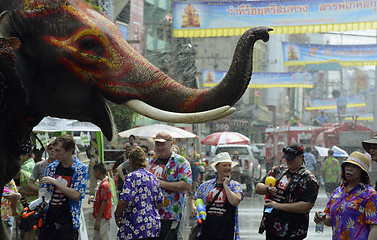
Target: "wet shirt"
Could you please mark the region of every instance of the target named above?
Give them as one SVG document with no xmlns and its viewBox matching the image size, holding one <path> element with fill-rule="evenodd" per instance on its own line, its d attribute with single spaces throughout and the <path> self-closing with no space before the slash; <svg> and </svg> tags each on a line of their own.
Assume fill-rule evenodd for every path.
<svg viewBox="0 0 377 240">
<path fill-rule="evenodd" d="M 329 158 L 325 160 L 322 165 L 321 170 L 324 174 L 324 181 L 327 183 L 338 183 L 339 175 L 340 177 L 341 168 L 338 160 L 334 158 Z"/>
<path fill-rule="evenodd" d="M 10 201 L 3 197 L 1 200 L 1 219 L 4 221 L 9 221 L 11 216 L 13 216 L 12 214 L 11 201 Z M 17 191 L 16 185 L 13 179 L 10 182 L 5 185 L 5 186 L 7 189 L 8 190 L 3 192 L 6 192 L 11 191 L 12 193 L 16 193 Z"/>
<path fill-rule="evenodd" d="M 43 177 L 44 177 L 45 172 L 47 167 L 50 163 L 47 159 L 36 163 L 32 172 L 30 179 L 35 180 L 33 181 L 39 180 Z"/>
<path fill-rule="evenodd" d="M 192 184 L 192 174 L 189 162 L 183 157 L 173 152 L 171 156 L 166 163 L 162 163 L 156 160 L 159 160 L 157 156 L 150 158 L 149 161 L 150 170 L 156 177 L 168 182 L 174 182 L 183 181 Z M 161 219 L 168 220 L 172 220 L 181 221 L 184 208 L 186 192 L 173 192 L 162 188 L 162 192 L 164 195 L 163 206 L 159 212 Z"/>
<path fill-rule="evenodd" d="M 308 170 L 310 171 L 314 171 L 315 169 L 316 160 L 313 154 L 309 153 L 310 152 L 305 152 L 304 155 L 305 165 L 307 169 Z"/>
<path fill-rule="evenodd" d="M 93 209 L 93 217 L 96 218 L 98 214 L 101 207 L 103 201 L 105 201 L 107 204 L 103 213 L 102 218 L 104 218 L 108 220 L 110 220 L 111 216 L 112 196 L 113 198 L 112 194 L 109 181 L 107 177 L 101 181 L 97 190 L 94 204 Z"/>
<path fill-rule="evenodd" d="M 123 200 L 128 204 L 121 215 L 121 220 L 117 237 L 118 240 L 129 239 L 134 239 L 155 237 L 159 237 L 160 227 L 160 217 L 157 208 L 157 204 L 162 202 L 164 197 L 161 191 L 157 178 L 145 168 L 141 168 L 128 174 L 125 179 L 123 190 L 120 195 L 120 200 Z"/>
<path fill-rule="evenodd" d="M 371 186 L 360 183 L 348 193 L 344 184 L 337 188 L 331 196 L 326 206 L 325 213 L 331 216 L 333 235 L 333 240 L 346 239 L 350 239 L 367 240 L 369 235 L 370 229 L 368 225 L 377 224 L 377 216 L 376 212 L 377 202 L 377 193 Z"/>
<path fill-rule="evenodd" d="M 200 185 L 195 195 L 196 200 L 197 199 L 201 198 L 207 206 L 219 190 L 215 190 L 216 188 L 216 181 L 217 177 L 215 178 L 210 180 Z M 239 240 L 240 238 L 239 234 L 238 213 L 238 207 L 236 207 L 234 213 L 234 240 Z M 236 181 L 231 180 L 228 186 L 232 192 L 237 193 L 241 193 L 243 199 L 243 192 L 240 184 Z M 226 202 L 226 197 L 225 190 L 223 190 L 224 192 L 218 195 L 217 205 L 218 204 L 222 205 L 221 204 Z M 221 208 L 220 212 L 223 213 L 225 209 Z M 215 205 L 216 201 L 215 200 L 214 206 Z"/>
<path fill-rule="evenodd" d="M 32 173 L 35 166 L 35 162 L 33 158 L 30 158 L 23 163 L 22 164 L 21 169 L 30 173 L 30 174 Z"/>
<path fill-rule="evenodd" d="M 72 199 L 68 199 L 69 207 L 72 218 L 73 226 L 74 229 L 79 229 L 80 225 L 80 219 L 82 200 L 85 196 L 86 187 L 88 179 L 88 168 L 84 164 L 80 162 L 76 156 L 74 156 L 74 161 L 70 168 L 74 170 L 70 187 L 77 191 L 81 194 L 81 198 L 77 201 L 73 201 Z M 55 178 L 56 169 L 60 162 L 56 161 L 49 165 L 46 170 L 46 176 L 50 177 Z M 52 196 L 54 190 L 54 186 L 47 184 L 42 184 L 41 188 L 46 188 Z"/>
<path fill-rule="evenodd" d="M 275 196 L 270 195 L 268 198 L 280 203 L 292 203 L 302 201 L 310 203 L 314 205 L 318 194 L 319 187 L 317 181 L 311 172 L 302 167 L 297 171 L 293 173 L 291 173 L 286 165 L 274 166 L 269 172 L 260 182 L 264 183 L 267 176 L 271 176 L 277 179 L 276 185 L 277 191 L 277 195 Z M 301 237 L 306 237 L 309 224 L 309 213 L 294 213 L 273 209 L 271 213 L 264 213 L 259 231 L 259 233 L 263 233 L 264 229 L 273 235 L 286 238 Z"/>
</svg>

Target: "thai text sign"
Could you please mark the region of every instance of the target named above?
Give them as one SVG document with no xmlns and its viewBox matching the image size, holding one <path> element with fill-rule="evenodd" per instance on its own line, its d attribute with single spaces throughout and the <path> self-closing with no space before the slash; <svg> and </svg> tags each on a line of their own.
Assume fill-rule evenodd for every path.
<svg viewBox="0 0 377 240">
<path fill-rule="evenodd" d="M 377 19 L 376 15 L 377 7 L 377 0 L 333 0 L 329 1 L 317 0 L 262 0 L 264 1 L 210 2 L 196 2 L 190 1 L 173 3 L 173 24 L 174 30 L 173 35 L 176 37 L 205 37 L 228 36 L 240 35 L 250 27 L 263 26 L 271 27 L 275 29 L 271 34 L 293 34 L 315 32 L 344 31 L 371 29 L 377 28 Z"/>
<path fill-rule="evenodd" d="M 284 64 L 287 66 L 293 66 L 309 64 L 335 61 L 339 62 L 343 66 L 377 65 L 377 44 L 359 45 L 330 45 L 308 44 L 288 42 L 283 42 L 283 52 Z"/>
<path fill-rule="evenodd" d="M 283 72 L 281 73 L 253 73 L 250 84 L 249 83 L 248 88 L 263 88 L 286 87 L 292 87 L 313 88 L 313 74 L 309 72 Z M 219 83 L 223 79 L 227 72 L 225 71 L 212 70 L 202 69 L 203 87 L 212 87 Z"/>
</svg>

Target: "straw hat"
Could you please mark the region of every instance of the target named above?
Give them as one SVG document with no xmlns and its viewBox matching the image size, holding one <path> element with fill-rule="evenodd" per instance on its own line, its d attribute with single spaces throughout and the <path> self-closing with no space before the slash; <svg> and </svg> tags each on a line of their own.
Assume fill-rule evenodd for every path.
<svg viewBox="0 0 377 240">
<path fill-rule="evenodd" d="M 215 170 L 216 170 L 216 166 L 218 163 L 225 162 L 232 163 L 231 166 L 232 168 L 237 165 L 239 164 L 237 162 L 233 162 L 229 154 L 230 153 L 224 152 L 217 154 L 213 161 L 213 164 L 212 162 L 211 167 Z"/>
<path fill-rule="evenodd" d="M 369 177 L 368 169 L 369 171 L 370 166 L 370 162 L 367 156 L 360 152 L 356 151 L 352 153 L 351 153 L 347 160 L 343 162 L 341 166 L 342 166 L 342 169 L 346 163 L 350 163 L 358 166 L 364 171 L 366 172 Z"/>
</svg>

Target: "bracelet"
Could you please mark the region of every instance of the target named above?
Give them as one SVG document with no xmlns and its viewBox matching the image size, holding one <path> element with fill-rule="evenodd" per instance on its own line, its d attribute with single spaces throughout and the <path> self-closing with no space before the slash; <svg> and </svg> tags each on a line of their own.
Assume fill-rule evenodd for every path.
<svg viewBox="0 0 377 240">
<path fill-rule="evenodd" d="M 120 218 L 122 216 L 120 215 L 115 215 L 115 218 Z"/>
</svg>

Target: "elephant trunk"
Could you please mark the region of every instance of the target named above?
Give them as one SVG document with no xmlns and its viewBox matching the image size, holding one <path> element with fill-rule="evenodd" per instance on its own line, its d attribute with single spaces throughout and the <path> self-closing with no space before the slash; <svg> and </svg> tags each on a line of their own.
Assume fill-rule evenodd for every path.
<svg viewBox="0 0 377 240">
<path fill-rule="evenodd" d="M 272 30 L 271 28 L 261 27 L 250 29 L 243 34 L 238 42 L 230 68 L 224 79 L 219 84 L 212 88 L 208 89 L 194 89 L 186 87 L 173 80 L 153 66 L 142 64 L 135 64 L 129 75 L 132 79 L 126 80 L 129 82 L 133 79 L 143 79 L 143 85 L 136 93 L 127 96 L 134 99 L 138 99 L 159 109 L 176 112 L 182 112 L 186 113 L 204 111 L 209 110 L 228 105 L 233 106 L 241 97 L 245 91 L 249 83 L 252 73 L 252 63 L 254 43 L 260 39 L 266 42 L 269 38 L 268 32 Z M 133 91 L 137 90 L 137 87 L 133 86 Z M 128 94 L 130 89 L 127 89 Z"/>
</svg>

